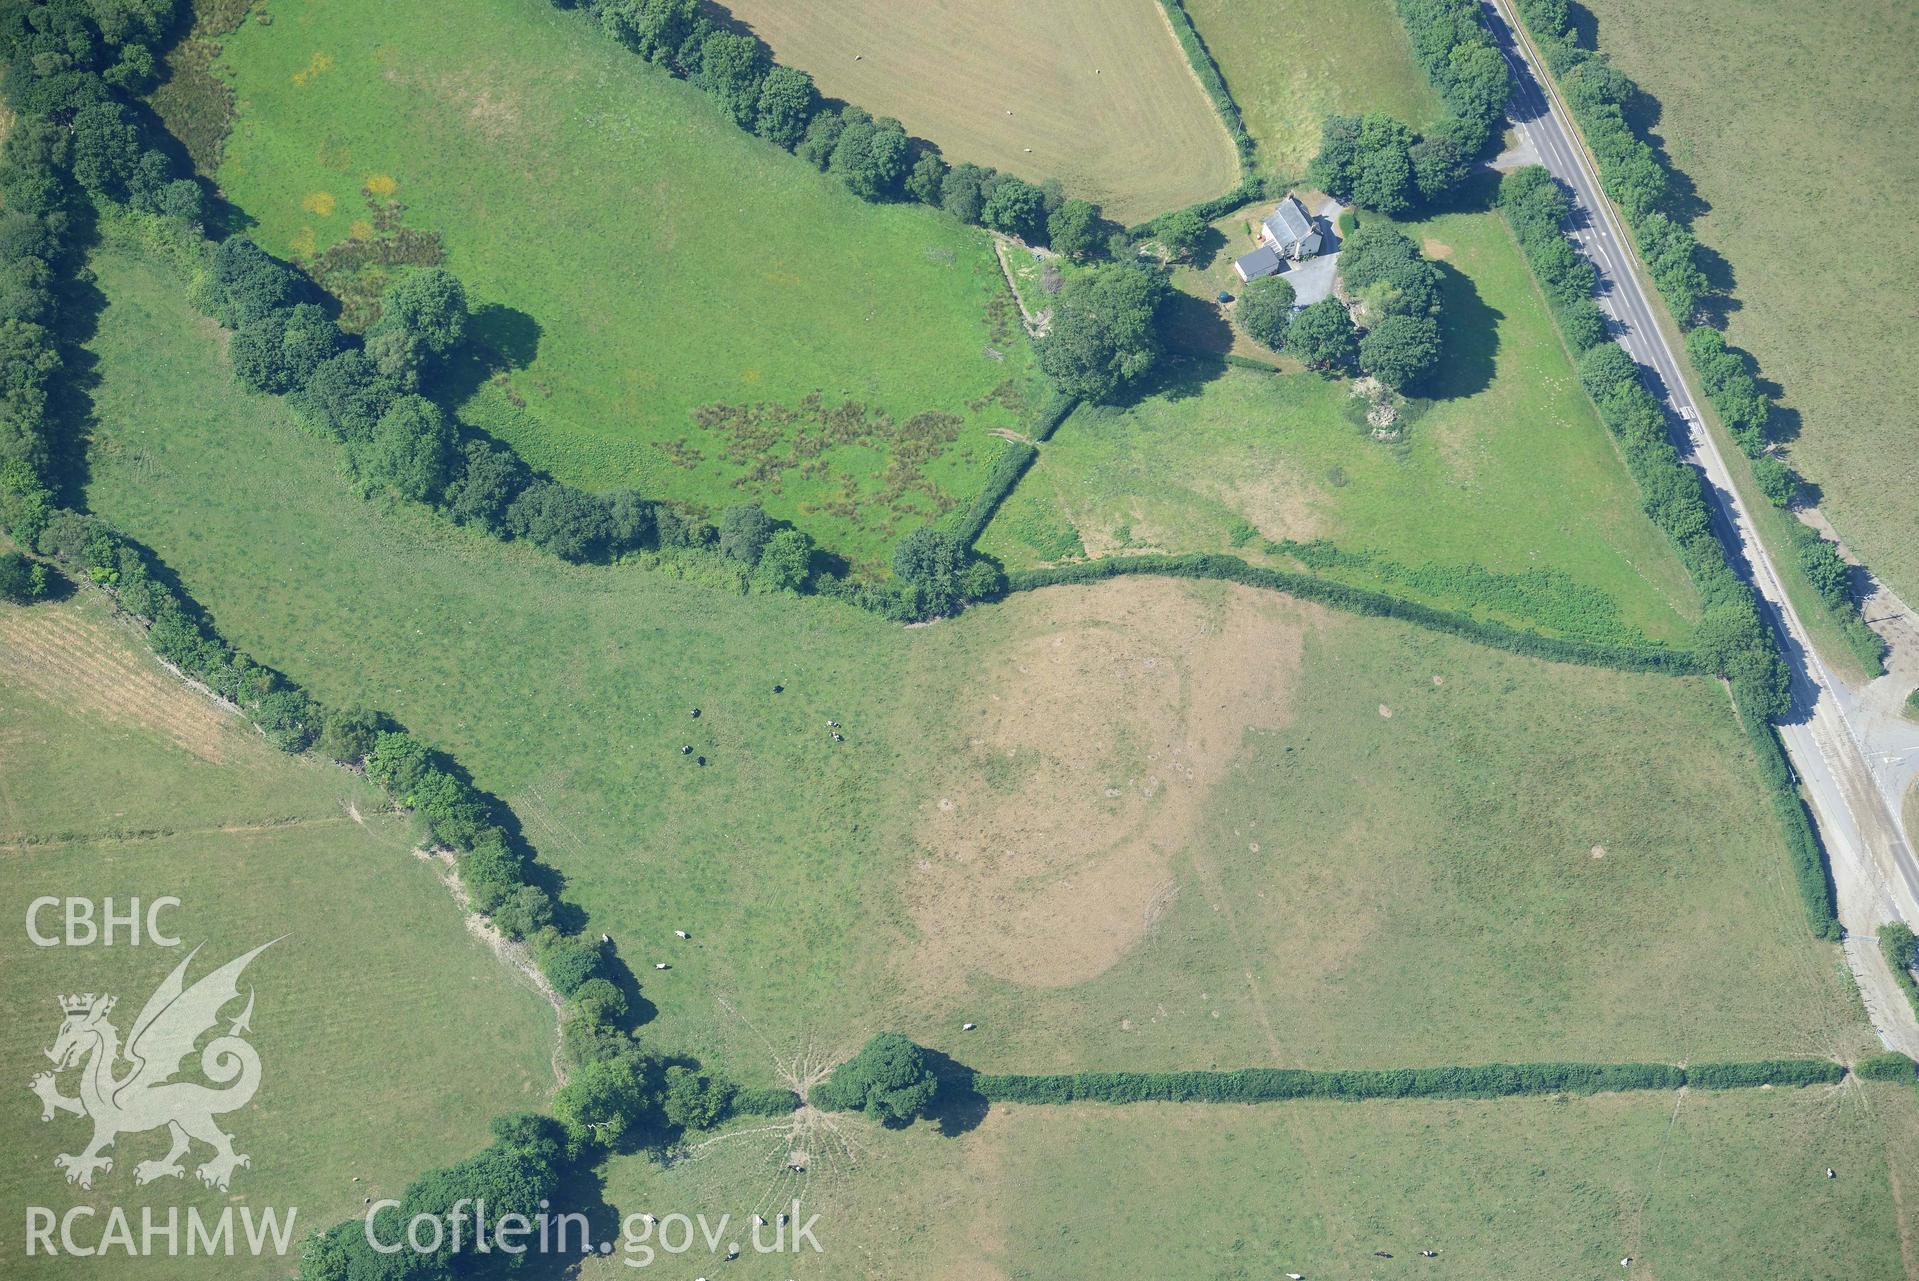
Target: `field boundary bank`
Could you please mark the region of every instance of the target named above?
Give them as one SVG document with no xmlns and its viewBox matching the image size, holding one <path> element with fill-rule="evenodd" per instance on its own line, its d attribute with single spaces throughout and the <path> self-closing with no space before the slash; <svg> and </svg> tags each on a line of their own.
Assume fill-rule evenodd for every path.
<svg viewBox="0 0 1919 1281">
<path fill-rule="evenodd" d="M 1776 557 L 1797 597 L 1810 595 L 1848 653 L 1870 678 L 1885 675 L 1886 642 L 1863 620 L 1863 601 L 1853 591 L 1836 543 L 1796 516 L 1795 503 L 1804 483 L 1777 452 L 1770 431 L 1778 407 L 1758 385 L 1758 363 L 1751 354 L 1724 341 L 1724 321 L 1703 318 L 1706 300 L 1716 295 L 1735 303 L 1734 292 L 1716 293 L 1698 262 L 1700 246 L 1691 230 L 1692 214 L 1672 202 L 1672 185 L 1684 172 L 1632 126 L 1624 104 L 1646 94 L 1600 49 L 1596 22 L 1590 47 L 1582 41 L 1563 0 L 1485 0 L 1512 13 L 1514 37 L 1535 49 L 1545 91 L 1565 104 L 1577 127 L 1574 140 L 1599 174 L 1603 191 L 1633 235 L 1628 262 L 1650 279 L 1680 333 L 1683 361 L 1723 428 L 1748 463 L 1768 504 L 1792 523 L 1775 533 L 1789 545 Z M 1777 474 L 1770 484 L 1757 475 L 1763 467 Z M 1600 69 L 1594 76 L 1581 75 L 1589 66 Z"/>
<path fill-rule="evenodd" d="M 1007 594 L 1136 575 L 1215 580 L 1270 590 L 1363 616 L 1389 618 L 1526 657 L 1622 671 L 1657 673 L 1677 676 L 1714 674 L 1698 651 L 1661 645 L 1623 646 L 1555 637 L 1461 614 L 1386 593 L 1306 573 L 1260 567 L 1224 553 L 1193 553 L 1175 556 L 1149 555 L 1105 558 L 1008 574 Z"/>
</svg>

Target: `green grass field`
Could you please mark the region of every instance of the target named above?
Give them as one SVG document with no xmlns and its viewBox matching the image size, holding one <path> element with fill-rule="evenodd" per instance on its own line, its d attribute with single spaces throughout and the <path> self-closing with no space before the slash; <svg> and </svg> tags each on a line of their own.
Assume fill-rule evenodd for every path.
<svg viewBox="0 0 1919 1281">
<path fill-rule="evenodd" d="M 775 0 L 735 0 L 726 7 L 771 45 L 778 59 L 813 74 L 823 93 L 899 118 L 910 132 L 936 142 L 950 161 L 989 165 L 1034 181 L 1059 178 L 1072 194 L 1100 203 L 1109 217 L 1128 225 L 1217 195 L 1237 185 L 1239 174 L 1234 145 L 1193 73 L 1156 0 L 1067 0 L 1036 6 L 1013 0 L 976 0 L 964 5 L 890 3 L 886 0 L 815 0 L 802 6 Z"/>
<path fill-rule="evenodd" d="M 727 1139 L 666 1171 L 633 1157 L 610 1163 L 606 1196 L 622 1212 L 772 1214 L 801 1194 L 823 1252 L 761 1259 L 749 1251 L 725 1272 L 746 1277 L 837 1277 L 874 1272 L 905 1278 L 1101 1278 L 1137 1276 L 1401 1278 L 1574 1277 L 1718 1281 L 1730 1275 L 1883 1281 L 1909 1276 L 1900 1248 L 1916 1226 L 1899 1199 L 1919 1172 L 1919 1107 L 1910 1088 L 1845 1086 L 1838 1089 L 1603 1096 L 1598 1098 L 1217 1107 L 1164 1105 L 993 1108 L 976 1130 L 946 1138 L 929 1126 L 883 1135 L 846 1123 L 851 1153 L 818 1142 L 805 1178 L 780 1178 L 780 1135 Z M 618 1254 L 583 1271 L 594 1279 L 631 1273 Z M 698 1275 L 706 1255 L 679 1255 L 685 1275 Z"/>
<path fill-rule="evenodd" d="M 486 1144 L 485 1117 L 544 1105 L 553 1084 L 554 1011 L 465 930 L 451 896 L 428 865 L 412 856 L 409 824 L 378 809 L 378 793 L 343 770 L 287 758 L 160 667 L 95 598 L 21 609 L 0 605 L 0 902 L 11 925 L 0 937 L 0 1016 L 12 1030 L 0 1060 L 14 1097 L 0 1132 L 9 1159 L 0 1169 L 0 1203 L 14 1226 L 8 1251 L 20 1250 L 24 1206 L 125 1206 L 137 1225 L 140 1206 L 191 1205 L 212 1214 L 226 1204 L 297 1209 L 294 1238 L 357 1211 L 364 1196 L 396 1194 L 425 1167 L 465 1157 Z M 45 1124 L 26 1088 L 60 1026 L 59 994 L 108 991 L 119 999 L 113 1020 L 124 1036 L 145 1000 L 191 947 L 205 945 L 188 979 L 283 935 L 245 971 L 257 997 L 250 1038 L 263 1062 L 254 1103 L 222 1121 L 253 1164 L 236 1172 L 228 1193 L 202 1187 L 193 1174 L 136 1188 L 134 1164 L 165 1154 L 164 1132 L 122 1135 L 90 1192 L 67 1186 L 52 1157 L 84 1147 L 88 1123 L 65 1113 Z M 183 900 L 161 920 L 183 946 L 33 947 L 23 932 L 28 903 L 43 895 Z M 205 1276 L 204 1259 L 14 1261 L 8 1275 Z M 222 1276 L 287 1276 L 293 1258 L 227 1260 Z M 58 932 L 58 910 L 41 915 L 41 929 Z"/>
<path fill-rule="evenodd" d="M 1442 114 L 1442 106 L 1412 60 L 1410 45 L 1389 0 L 1337 0 L 1329 5 L 1293 0 L 1183 0 L 1187 10 L 1211 52 L 1259 149 L 1259 161 L 1264 171 L 1299 178 L 1318 148 L 1321 121 L 1327 114 L 1387 111 L 1418 127 Z"/>
<path fill-rule="evenodd" d="M 1784 882 L 1785 858 L 1723 703 L 1711 685 L 1532 663 L 1389 624 L 1319 614 L 1274 596 L 1143 581 L 1038 594 L 908 632 L 828 602 L 732 597 L 636 568 L 580 569 L 469 534 L 412 507 L 387 510 L 351 497 L 326 446 L 292 428 L 278 404 L 218 385 L 215 337 L 163 272 L 103 253 L 97 432 L 91 501 L 160 552 L 240 643 L 335 702 L 368 701 L 444 747 L 513 807 L 542 856 L 645 980 L 655 1043 L 709 1054 L 751 1079 L 772 1077 L 774 1057 L 832 1056 L 886 1025 L 953 1049 L 962 1017 L 982 1024 L 967 1050 L 1003 1066 L 1191 1064 L 1195 1060 L 1396 1063 L 1580 1053 L 1600 1058 L 1789 1051 L 1845 1042 L 1855 1021 L 1828 950 L 1809 942 Z M 1090 876 L 1122 916 L 1060 919 L 1029 950 L 1021 921 Z M 1335 952 L 1305 968 L 1288 912 L 1326 916 L 1347 902 Z M 1235 955 L 1211 908 L 1237 905 L 1275 933 L 1265 953 Z M 1674 971 L 1695 975 L 1699 988 L 1648 1018 L 1637 1007 Z M 978 859 L 973 831 L 999 832 L 1035 864 Z M 1040 982 L 1021 977 L 1021 950 L 1059 967 Z M 845 745 L 826 740 L 826 717 L 848 727 Z M 710 759 L 703 770 L 678 755 L 685 743 Z M 1353 831 L 1357 813 L 1377 813 L 1377 831 Z M 1369 1001 L 1402 1013 L 1380 1028 Z M 1177 993 L 1158 1019 L 1151 992 Z"/>
<path fill-rule="evenodd" d="M 1919 263 L 1911 230 L 1919 220 L 1919 162 L 1905 140 L 1919 124 L 1910 78 L 1919 22 L 1910 6 L 1853 7 L 1822 23 L 1803 25 L 1771 5 L 1744 0 L 1729 3 L 1594 0 L 1600 45 L 1661 107 L 1653 127 L 1677 167 L 1694 181 L 1704 212 L 1694 226 L 1702 242 L 1728 260 L 1738 308 L 1729 315 L 1728 338 L 1753 353 L 1798 423 L 1791 461 L 1822 490 L 1820 506 L 1853 550 L 1910 602 L 1919 595 L 1919 442 L 1910 416 L 1874 409 L 1901 399 L 1913 376 L 1919 319 L 1904 300 Z M 1829 249 L 1813 255 L 1781 251 L 1804 199 L 1782 198 L 1787 186 L 1828 208 L 1833 234 Z"/>
<path fill-rule="evenodd" d="M 1507 619 L 1565 630 L 1625 627 L 1657 639 L 1683 640 L 1697 604 L 1669 544 L 1640 511 L 1635 487 L 1576 379 L 1537 291 L 1502 220 L 1487 214 L 1450 214 L 1408 227 L 1445 264 L 1446 350 L 1433 400 L 1397 443 L 1371 439 L 1346 384 L 1306 374 L 1277 375 L 1190 361 L 1157 393 L 1126 409 L 1084 408 L 1063 424 L 982 539 L 981 548 L 1017 567 L 1081 554 L 1106 555 L 1132 550 L 1228 550 L 1259 560 L 1266 540 L 1323 538 L 1374 561 L 1336 573 L 1461 609 L 1487 597 L 1479 580 L 1452 584 L 1447 576 L 1472 563 L 1515 579 L 1501 586 Z"/>
<path fill-rule="evenodd" d="M 238 116 L 217 180 L 271 251 L 305 256 L 372 231 L 365 188 L 396 191 L 406 227 L 437 233 L 477 307 L 480 359 L 453 392 L 470 420 L 514 444 L 535 465 L 590 488 L 623 486 L 712 507 L 753 498 L 855 559 L 880 559 L 900 534 L 968 495 L 1000 447 L 988 430 L 1017 423 L 1035 388 L 1030 354 L 984 235 L 919 206 L 867 206 L 826 175 L 733 127 L 707 97 L 601 38 L 593 25 L 538 0 L 411 6 L 403 18 L 378 0 L 296 0 L 274 6 L 272 25 L 246 24 L 228 39 L 219 65 L 237 90 Z M 745 406 L 794 411 L 769 449 Z M 826 416 L 803 405 L 816 392 L 827 410 L 854 403 L 866 412 Z"/>
</svg>

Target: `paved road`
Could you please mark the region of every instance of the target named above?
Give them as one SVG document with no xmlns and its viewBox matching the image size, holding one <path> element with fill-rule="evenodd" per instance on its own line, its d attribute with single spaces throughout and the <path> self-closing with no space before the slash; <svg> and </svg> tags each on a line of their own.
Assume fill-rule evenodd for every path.
<svg viewBox="0 0 1919 1281">
<path fill-rule="evenodd" d="M 1842 921 L 1850 931 L 1864 933 L 1894 916 L 1919 924 L 1919 868 L 1880 790 L 1835 690 L 1838 686 L 1809 639 L 1736 492 L 1716 443 L 1706 431 L 1674 353 L 1653 315 L 1658 302 L 1636 272 L 1632 240 L 1604 192 L 1563 101 L 1547 91 L 1542 59 L 1518 30 L 1504 0 L 1484 0 L 1492 28 L 1515 79 L 1512 122 L 1551 173 L 1570 188 L 1574 197 L 1573 236 L 1599 273 L 1599 303 L 1619 340 L 1667 408 L 1682 456 L 1701 469 L 1717 508 L 1715 524 L 1736 568 L 1753 584 L 1780 636 L 1792 673 L 1796 713 L 1779 728 L 1794 766 L 1803 780 L 1830 857 Z M 1895 1048 L 1919 1055 L 1919 1028 L 1897 989 L 1887 993 L 1890 969 L 1869 963 L 1877 949 L 1848 948 L 1857 974 L 1883 1038 Z"/>
</svg>

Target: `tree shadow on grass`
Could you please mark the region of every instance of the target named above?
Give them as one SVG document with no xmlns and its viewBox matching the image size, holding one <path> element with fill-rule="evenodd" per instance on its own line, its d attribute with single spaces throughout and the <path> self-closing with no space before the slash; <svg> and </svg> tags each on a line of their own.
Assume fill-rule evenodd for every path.
<svg viewBox="0 0 1919 1281">
<path fill-rule="evenodd" d="M 432 378 L 432 394 L 446 409 L 455 410 L 497 374 L 528 367 L 537 356 L 543 329 L 532 315 L 495 302 L 473 309 L 463 343 L 442 362 Z"/>
<path fill-rule="evenodd" d="M 1207 226 L 1201 234 L 1191 251 L 1189 258 L 1189 265 L 1198 271 L 1202 272 L 1210 269 L 1216 261 L 1221 251 L 1227 247 L 1227 237 L 1215 227 Z"/>
<path fill-rule="evenodd" d="M 1441 313 L 1442 345 L 1439 366 L 1416 388 L 1421 395 L 1434 399 L 1454 399 L 1474 395 L 1489 388 L 1495 372 L 1499 339 L 1498 324 L 1506 316 L 1485 302 L 1469 277 L 1442 260 L 1436 264 L 1441 275 Z"/>
<path fill-rule="evenodd" d="M 1194 358 L 1206 364 L 1223 365 L 1223 357 L 1233 349 L 1235 335 L 1219 304 L 1175 289 L 1161 306 L 1158 322 L 1166 347 L 1172 356 Z M 1193 363 L 1189 360 L 1169 359 L 1161 363 L 1141 389 L 1140 396 L 1163 394 L 1167 388 L 1191 380 L 1192 370 L 1180 371 L 1176 366 Z"/>
<path fill-rule="evenodd" d="M 973 1087 L 973 1070 L 937 1050 L 923 1049 L 926 1059 L 938 1082 L 938 1090 L 928 1115 L 943 1137 L 956 1137 L 976 1129 L 984 1119 L 989 1107 L 988 1100 Z"/>
</svg>

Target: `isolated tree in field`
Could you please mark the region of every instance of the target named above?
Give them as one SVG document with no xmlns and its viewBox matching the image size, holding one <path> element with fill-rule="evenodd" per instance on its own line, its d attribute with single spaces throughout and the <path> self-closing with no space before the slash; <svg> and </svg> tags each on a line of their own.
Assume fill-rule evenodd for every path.
<svg viewBox="0 0 1919 1281">
<path fill-rule="evenodd" d="M 806 72 L 776 64 L 767 73 L 761 85 L 753 129 L 760 136 L 790 151 L 795 149 L 804 137 L 807 124 L 817 106 L 818 96 L 812 79 Z"/>
<path fill-rule="evenodd" d="M 1203 242 L 1208 229 L 1207 223 L 1197 212 L 1189 209 L 1182 209 L 1166 215 L 1155 224 L 1154 234 L 1171 258 L 1183 261 L 1193 256 Z"/>
<path fill-rule="evenodd" d="M 1048 241 L 1051 247 L 1060 254 L 1076 259 L 1091 257 L 1103 251 L 1107 238 L 1107 225 L 1102 217 L 1098 206 L 1081 199 L 1066 199 L 1047 218 Z"/>
<path fill-rule="evenodd" d="M 1417 381 L 1437 365 L 1440 352 L 1440 338 L 1437 323 L 1429 316 L 1389 315 L 1369 329 L 1359 342 L 1358 361 L 1360 368 L 1393 388 L 1402 388 Z"/>
<path fill-rule="evenodd" d="M 1287 349 L 1310 368 L 1323 370 L 1342 368 L 1351 363 L 1357 352 L 1355 329 L 1344 305 L 1336 298 L 1327 298 L 1306 307 L 1295 316 L 1286 334 Z"/>
<path fill-rule="evenodd" d="M 876 1034 L 854 1058 L 841 1065 L 815 1091 L 819 1104 L 840 1110 L 861 1110 L 888 1125 L 904 1125 L 925 1114 L 937 1093 L 937 1082 L 921 1047 L 894 1032 Z"/>
<path fill-rule="evenodd" d="M 1130 262 L 1096 266 L 1070 280 L 1060 292 L 1050 329 L 1039 342 L 1040 365 L 1064 391 L 1096 401 L 1112 401 L 1146 375 L 1158 361 L 1162 350 L 1156 324 L 1158 312 L 1170 289 L 1161 273 Z"/>
<path fill-rule="evenodd" d="M 740 128 L 753 128 L 762 84 L 771 67 L 770 53 L 756 37 L 715 29 L 707 32 L 700 43 L 698 63 L 692 77 L 694 83 L 714 96 Z"/>
<path fill-rule="evenodd" d="M 1296 294 L 1291 284 L 1279 276 L 1268 276 L 1249 281 L 1241 291 L 1234 309 L 1234 322 L 1247 337 L 1270 350 L 1278 351 L 1285 345 L 1287 332 L 1291 324 Z"/>
<path fill-rule="evenodd" d="M 1030 242 L 1037 241 L 1043 234 L 1046 224 L 1046 198 L 1040 188 L 1008 175 L 996 175 L 981 186 L 984 200 L 980 216 L 983 225 Z"/>
<path fill-rule="evenodd" d="M 773 532 L 772 520 L 759 505 L 750 503 L 730 506 L 723 513 L 720 525 L 720 549 L 723 555 L 750 566 L 758 562 Z"/>
<path fill-rule="evenodd" d="M 436 356 L 444 356 L 463 339 L 469 316 L 467 299 L 461 282 L 444 268 L 432 267 L 411 272 L 388 286 L 382 297 L 381 315 L 372 332 L 376 334 L 397 330 L 416 337 L 424 349 Z"/>
</svg>

